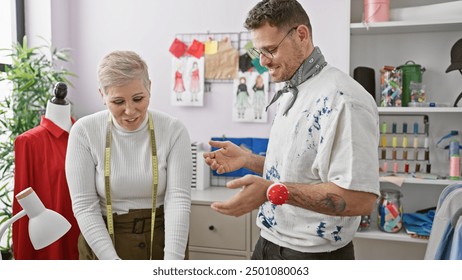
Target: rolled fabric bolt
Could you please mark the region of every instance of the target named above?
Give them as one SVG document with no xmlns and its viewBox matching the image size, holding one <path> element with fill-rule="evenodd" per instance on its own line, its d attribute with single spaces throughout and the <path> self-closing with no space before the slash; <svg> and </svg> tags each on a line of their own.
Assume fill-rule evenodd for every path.
<svg viewBox="0 0 462 280">
<path fill-rule="evenodd" d="M 386 159 L 386 149 L 382 149 L 381 153 L 381 157 L 382 159 Z"/>
<path fill-rule="evenodd" d="M 427 137 L 425 137 L 424 142 L 424 148 L 428 148 L 429 146 L 429 138 Z"/>
<path fill-rule="evenodd" d="M 392 124 L 392 132 L 394 135 L 397 131 L 397 124 L 398 123 L 394 122 Z"/>
<path fill-rule="evenodd" d="M 418 155 L 419 151 L 420 150 L 416 149 L 414 151 L 414 160 L 418 160 Z"/>
<path fill-rule="evenodd" d="M 395 160 L 397 159 L 397 152 L 398 151 L 394 150 L 392 152 L 392 159 Z"/>
<path fill-rule="evenodd" d="M 428 161 L 429 159 L 429 150 L 425 150 L 425 155 L 424 160 Z"/>
<path fill-rule="evenodd" d="M 384 172 L 388 172 L 388 162 L 384 162 L 383 165 L 383 170 Z"/>
<path fill-rule="evenodd" d="M 403 150 L 403 160 L 407 160 L 408 155 L 408 151 L 407 150 Z"/>
<path fill-rule="evenodd" d="M 419 140 L 417 136 L 414 136 L 413 142 L 413 146 L 414 148 L 418 148 Z"/>
<path fill-rule="evenodd" d="M 415 168 L 415 172 L 420 172 L 420 164 L 418 163 L 416 163 Z"/>
<path fill-rule="evenodd" d="M 405 173 L 409 173 L 409 163 L 406 162 L 405 164 L 404 171 Z"/>
<path fill-rule="evenodd" d="M 426 166 L 426 173 L 429 173 L 427 174 L 431 173 L 431 164 L 428 163 Z"/>
</svg>

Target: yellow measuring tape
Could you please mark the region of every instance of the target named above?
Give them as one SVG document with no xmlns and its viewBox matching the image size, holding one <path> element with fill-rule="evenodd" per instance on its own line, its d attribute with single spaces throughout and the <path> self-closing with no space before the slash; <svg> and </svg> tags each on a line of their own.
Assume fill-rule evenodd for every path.
<svg viewBox="0 0 462 280">
<path fill-rule="evenodd" d="M 112 204 L 110 188 L 110 165 L 111 147 L 112 125 L 112 119 L 111 114 L 109 114 L 106 135 L 105 158 L 104 172 L 105 178 L 106 210 L 107 208 L 107 223 L 108 231 L 114 245 L 115 245 L 114 225 L 112 211 Z M 158 162 L 156 144 L 154 128 L 152 117 L 150 113 L 148 113 L 149 121 L 149 126 L 151 146 L 151 153 L 153 181 L 152 182 L 152 201 L 151 224 L 151 234 L 150 259 L 152 259 L 153 252 L 152 252 L 154 236 L 154 230 L 156 209 L 156 205 L 158 182 Z"/>
</svg>

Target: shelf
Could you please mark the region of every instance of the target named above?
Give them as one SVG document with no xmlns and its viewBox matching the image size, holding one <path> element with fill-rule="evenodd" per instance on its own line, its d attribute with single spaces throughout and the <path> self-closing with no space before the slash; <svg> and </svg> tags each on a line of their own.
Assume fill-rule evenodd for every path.
<svg viewBox="0 0 462 280">
<path fill-rule="evenodd" d="M 422 179 L 418 178 L 406 177 L 404 180 L 403 184 L 410 184 L 429 185 L 445 185 L 445 186 L 458 183 L 462 183 L 462 181 L 460 180 L 456 180 L 436 179 Z M 391 183 L 391 182 L 380 176 L 379 180 L 380 182 L 384 182 Z"/>
<path fill-rule="evenodd" d="M 434 113 L 462 113 L 462 107 L 378 107 L 378 112 L 381 113 Z"/>
<path fill-rule="evenodd" d="M 404 229 L 401 229 L 401 231 L 397 233 L 389 233 L 383 232 L 378 229 L 371 226 L 370 230 L 355 233 L 355 238 L 371 239 L 380 240 L 396 241 L 414 243 L 421 243 L 423 244 L 428 243 L 428 240 L 426 239 L 413 238 L 407 234 L 406 233 Z"/>
<path fill-rule="evenodd" d="M 458 19 L 444 19 L 429 21 L 396 21 L 376 22 L 370 23 L 366 26 L 365 24 L 361 23 L 350 23 L 350 31 L 352 35 L 363 35 L 386 34 L 408 33 L 423 32 L 435 32 L 454 31 L 458 31 L 462 30 L 462 18 Z"/>
</svg>

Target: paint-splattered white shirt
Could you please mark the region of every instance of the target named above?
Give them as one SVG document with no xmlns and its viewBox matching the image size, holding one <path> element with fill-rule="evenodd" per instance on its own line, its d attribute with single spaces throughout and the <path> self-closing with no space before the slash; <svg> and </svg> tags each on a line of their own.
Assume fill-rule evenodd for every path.
<svg viewBox="0 0 462 280">
<path fill-rule="evenodd" d="M 379 138 L 379 123 L 376 103 L 370 94 L 348 75 L 328 64 L 320 73 L 298 86 L 299 92 L 298 97 L 287 116 L 282 115 L 292 96 L 290 92 L 285 93 L 280 99 L 270 135 L 263 177 L 269 180 L 284 182 L 315 184 L 323 182 L 332 182 L 345 189 L 369 192 L 379 195 L 379 165 L 377 149 Z M 359 224 L 360 217 L 344 217 L 327 215 L 286 204 L 278 207 L 267 202 L 260 207 L 256 223 L 261 229 L 262 237 L 278 245 L 302 252 L 329 252 L 343 247 L 352 240 Z"/>
</svg>

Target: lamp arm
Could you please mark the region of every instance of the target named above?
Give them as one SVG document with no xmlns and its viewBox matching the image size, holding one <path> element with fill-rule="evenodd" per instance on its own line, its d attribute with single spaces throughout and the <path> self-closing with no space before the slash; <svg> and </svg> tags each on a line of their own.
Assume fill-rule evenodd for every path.
<svg viewBox="0 0 462 280">
<path fill-rule="evenodd" d="M 15 215 L 10 219 L 6 221 L 2 224 L 0 226 L 0 241 L 6 231 L 9 227 L 12 224 L 16 221 L 25 216 L 26 214 L 25 210 L 21 210 L 20 212 Z M 0 253 L 0 255 L 0 261 L 2 258 Z"/>
</svg>

